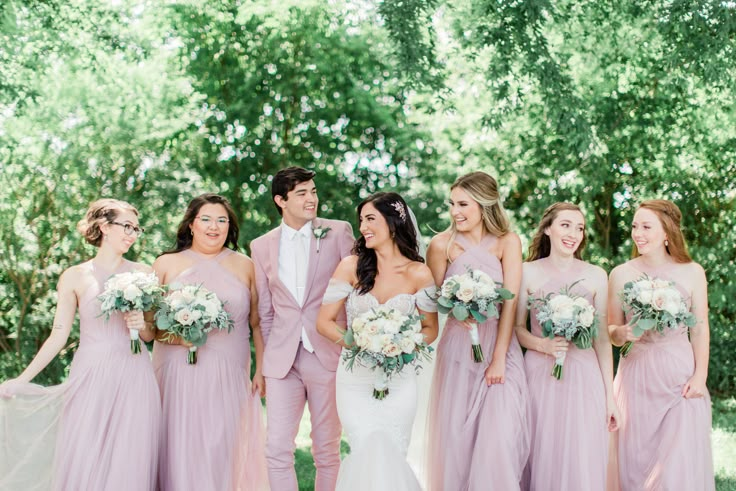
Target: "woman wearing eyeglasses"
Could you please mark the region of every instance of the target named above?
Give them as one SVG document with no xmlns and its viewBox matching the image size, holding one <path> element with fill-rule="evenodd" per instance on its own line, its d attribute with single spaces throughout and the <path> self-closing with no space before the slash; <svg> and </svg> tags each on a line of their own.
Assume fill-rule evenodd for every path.
<svg viewBox="0 0 736 491">
<path fill-rule="evenodd" d="M 266 393 L 261 368 L 263 343 L 258 316 L 254 266 L 250 258 L 234 251 L 237 246 L 239 229 L 232 207 L 226 199 L 216 194 L 204 194 L 191 201 L 178 228 L 175 248 L 162 254 L 154 263 L 154 268 L 162 282 L 173 286 L 185 284 L 200 285 L 217 295 L 235 323 L 231 332 L 215 330 L 209 333 L 206 344 L 197 349 L 197 364 L 187 364 L 187 353 L 190 345 L 182 339 L 169 339 L 157 334 L 153 357 L 156 376 L 159 382 L 164 415 L 159 466 L 159 487 L 161 491 L 267 489 L 264 436 L 260 398 Z M 256 373 L 250 382 L 250 333 L 251 329 L 256 355 Z"/>
<path fill-rule="evenodd" d="M 142 313 L 112 313 L 108 319 L 101 315 L 101 303 L 97 297 L 103 292 L 106 280 L 115 274 L 137 270 L 150 271 L 148 266 L 128 261 L 123 257 L 144 230 L 139 226 L 137 209 L 125 202 L 111 199 L 103 199 L 93 202 L 78 228 L 88 243 L 98 248 L 96 257 L 63 271 L 57 286 L 57 306 L 50 336 L 21 375 L 0 385 L 0 413 L 0 489 L 115 490 L 154 490 L 156 485 L 157 456 L 161 411 L 160 398 L 150 358 L 146 353 L 131 353 L 128 330 L 137 330 L 143 340 L 151 341 L 153 334 L 145 325 Z M 67 381 L 58 386 L 45 388 L 28 383 L 48 365 L 66 344 L 78 309 L 80 319 L 80 339 Z"/>
</svg>

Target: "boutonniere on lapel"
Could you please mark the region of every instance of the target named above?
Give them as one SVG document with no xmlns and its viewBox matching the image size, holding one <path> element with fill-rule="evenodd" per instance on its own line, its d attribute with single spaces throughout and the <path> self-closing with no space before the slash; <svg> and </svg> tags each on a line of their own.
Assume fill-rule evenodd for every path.
<svg viewBox="0 0 736 491">
<path fill-rule="evenodd" d="M 327 233 L 332 229 L 329 227 L 315 226 L 312 230 L 313 234 L 317 241 L 317 247 L 316 252 L 319 253 L 320 249 L 320 242 L 322 238 L 326 237 Z"/>
</svg>

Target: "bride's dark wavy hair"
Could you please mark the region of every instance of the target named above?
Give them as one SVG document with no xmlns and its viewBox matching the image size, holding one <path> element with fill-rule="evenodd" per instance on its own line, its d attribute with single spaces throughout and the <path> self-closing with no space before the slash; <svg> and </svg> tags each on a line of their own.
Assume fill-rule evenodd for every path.
<svg viewBox="0 0 736 491">
<path fill-rule="evenodd" d="M 360 222 L 361 211 L 366 204 L 371 203 L 386 220 L 392 240 L 396 245 L 403 256 L 412 261 L 425 262 L 419 253 L 419 249 L 416 230 L 411 218 L 407 204 L 399 194 L 392 192 L 380 192 L 372 195 L 359 204 L 357 208 L 358 221 Z M 358 280 L 356 287 L 361 295 L 373 289 L 377 272 L 377 256 L 374 250 L 366 247 L 365 238 L 361 235 L 355 242 L 352 253 L 358 256 L 357 270 L 356 272 Z"/>
</svg>

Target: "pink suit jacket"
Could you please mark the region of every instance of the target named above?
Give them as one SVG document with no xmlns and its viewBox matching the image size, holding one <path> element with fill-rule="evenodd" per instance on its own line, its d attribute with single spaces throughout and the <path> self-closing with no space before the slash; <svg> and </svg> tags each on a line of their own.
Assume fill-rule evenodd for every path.
<svg viewBox="0 0 736 491">
<path fill-rule="evenodd" d="M 304 303 L 301 307 L 278 276 L 279 249 L 282 227 L 278 227 L 251 242 L 251 255 L 256 267 L 256 284 L 259 298 L 258 307 L 261 329 L 265 343 L 263 376 L 280 379 L 286 376 L 293 365 L 301 337 L 301 327 L 303 326 L 321 364 L 328 370 L 334 372 L 337 368 L 341 347 L 320 335 L 316 329 L 316 320 L 329 280 L 342 259 L 350 254 L 354 241 L 351 226 L 348 222 L 316 218 L 312 223 L 313 227 L 332 228 L 319 242 L 319 253 L 317 249 L 317 239 L 312 234 Z"/>
</svg>

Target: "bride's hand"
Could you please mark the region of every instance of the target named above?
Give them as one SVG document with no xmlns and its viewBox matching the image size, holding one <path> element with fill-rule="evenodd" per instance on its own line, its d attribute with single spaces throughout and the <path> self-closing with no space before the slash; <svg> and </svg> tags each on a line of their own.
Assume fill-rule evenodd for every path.
<svg viewBox="0 0 736 491">
<path fill-rule="evenodd" d="M 494 357 L 490 364 L 485 371 L 485 380 L 488 387 L 495 384 L 504 384 L 505 378 L 505 359 L 501 359 L 500 357 Z"/>
</svg>

